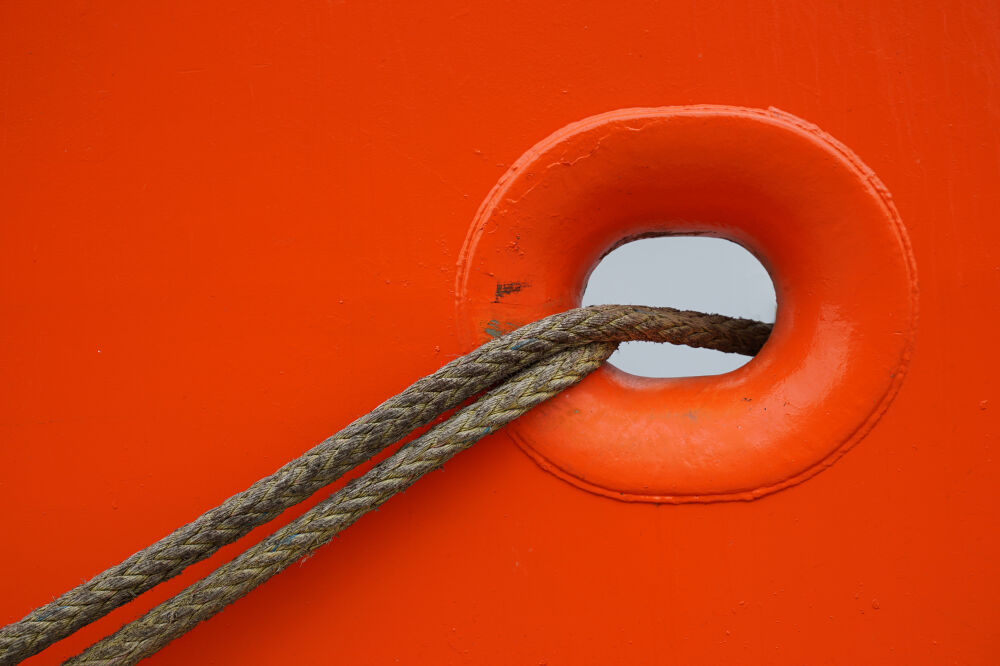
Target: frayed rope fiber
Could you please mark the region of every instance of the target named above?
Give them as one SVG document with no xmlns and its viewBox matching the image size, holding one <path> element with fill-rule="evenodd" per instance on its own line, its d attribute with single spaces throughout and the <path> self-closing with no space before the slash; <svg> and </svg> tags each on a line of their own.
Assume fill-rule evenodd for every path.
<svg viewBox="0 0 1000 666">
<path fill-rule="evenodd" d="M 0 666 L 19 663 L 236 540 L 300 502 L 393 443 L 478 394 L 487 392 L 323 501 L 241 555 L 70 660 L 70 664 L 132 664 L 152 654 L 298 560 L 330 541 L 337 533 L 455 455 L 543 401 L 572 386 L 603 364 L 622 341 L 666 342 L 754 356 L 770 335 L 772 325 L 750 320 L 666 308 L 602 305 L 575 309 L 541 319 L 487 343 L 420 380 L 294 460 L 164 538 L 0 630 Z"/>
</svg>

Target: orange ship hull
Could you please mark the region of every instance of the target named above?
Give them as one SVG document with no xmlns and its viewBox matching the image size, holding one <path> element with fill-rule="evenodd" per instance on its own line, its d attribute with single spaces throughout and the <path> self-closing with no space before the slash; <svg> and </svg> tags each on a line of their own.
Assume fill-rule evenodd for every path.
<svg viewBox="0 0 1000 666">
<path fill-rule="evenodd" d="M 999 282 L 1000 6 L 993 2 L 654 2 L 212 3 L 178 2 L 4 3 L 0 9 L 2 163 L 0 470 L 0 623 L 10 622 L 221 502 L 423 375 L 505 328 L 577 304 L 586 276 L 604 251 L 642 233 L 709 233 L 738 241 L 760 256 L 778 288 L 778 327 L 762 355 L 730 376 L 637 381 L 607 367 L 508 430 L 489 437 L 324 548 L 155 655 L 151 663 L 566 664 L 649 663 L 994 664 L 1000 658 L 997 415 L 996 305 Z M 27 662 L 56 664 L 204 575 L 274 529 L 270 524 Z"/>
</svg>

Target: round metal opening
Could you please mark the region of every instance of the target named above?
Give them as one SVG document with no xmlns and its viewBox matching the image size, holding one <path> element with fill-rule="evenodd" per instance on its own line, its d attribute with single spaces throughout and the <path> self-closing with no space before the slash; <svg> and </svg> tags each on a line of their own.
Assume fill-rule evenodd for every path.
<svg viewBox="0 0 1000 666">
<path fill-rule="evenodd" d="M 774 284 L 761 262 L 742 246 L 722 238 L 689 236 L 661 236 L 640 239 L 622 244 L 603 257 L 587 280 L 581 304 L 626 304 L 664 306 L 774 322 L 777 306 Z M 608 363 L 629 374 L 644 377 L 683 377 L 725 374 L 745 365 L 750 357 L 707 349 L 643 342 L 623 343 Z"/>
</svg>

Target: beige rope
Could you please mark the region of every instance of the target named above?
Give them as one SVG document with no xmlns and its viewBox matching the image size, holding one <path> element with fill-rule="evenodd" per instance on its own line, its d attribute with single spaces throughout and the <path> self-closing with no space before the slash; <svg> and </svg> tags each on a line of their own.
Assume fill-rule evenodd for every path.
<svg viewBox="0 0 1000 666">
<path fill-rule="evenodd" d="M 407 433 L 489 387 L 512 378 L 415 441 L 243 555 L 75 658 L 76 663 L 134 663 L 215 613 L 297 559 L 330 540 L 334 534 L 417 479 L 420 475 L 546 398 L 576 382 L 600 365 L 618 342 L 632 340 L 668 342 L 754 355 L 770 333 L 770 324 L 671 309 L 624 306 L 590 306 L 545 318 L 490 342 L 424 378 L 291 463 L 163 539 L 15 623 L 0 629 L 0 664 L 15 664 L 209 555 L 296 504 Z"/>
</svg>

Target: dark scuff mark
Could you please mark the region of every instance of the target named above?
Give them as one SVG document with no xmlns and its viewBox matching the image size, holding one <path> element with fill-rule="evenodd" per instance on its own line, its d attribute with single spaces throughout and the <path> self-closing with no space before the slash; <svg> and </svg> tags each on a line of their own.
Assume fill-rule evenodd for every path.
<svg viewBox="0 0 1000 666">
<path fill-rule="evenodd" d="M 520 327 L 519 325 L 511 322 L 501 322 L 494 319 L 487 322 L 485 327 L 484 332 L 493 338 L 498 338 Z"/>
<path fill-rule="evenodd" d="M 519 292 L 523 289 L 530 286 L 530 283 L 515 281 L 513 282 L 503 283 L 499 282 L 497 283 L 494 303 L 499 303 L 502 297 L 510 294 Z"/>
<path fill-rule="evenodd" d="M 537 340 L 534 338 L 526 338 L 520 341 L 519 341 L 510 347 L 511 350 L 517 350 L 522 348 L 531 343 Z"/>
</svg>

